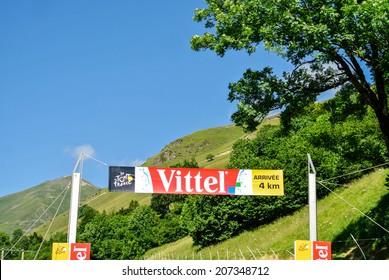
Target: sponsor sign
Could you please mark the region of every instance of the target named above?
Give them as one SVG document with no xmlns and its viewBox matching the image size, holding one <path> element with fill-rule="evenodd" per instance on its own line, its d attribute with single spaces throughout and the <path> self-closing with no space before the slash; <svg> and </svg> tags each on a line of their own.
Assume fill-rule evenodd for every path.
<svg viewBox="0 0 389 280">
<path fill-rule="evenodd" d="M 71 246 L 70 256 L 70 260 L 90 260 L 90 243 L 72 243 Z"/>
<path fill-rule="evenodd" d="M 325 242 L 313 241 L 313 260 L 331 260 L 331 253 L 332 255 L 331 248 L 331 242 Z"/>
<path fill-rule="evenodd" d="M 304 240 L 296 240 L 295 243 L 295 260 L 331 260 L 331 242 L 316 241 Z"/>
<path fill-rule="evenodd" d="M 312 241 L 308 240 L 296 240 L 295 243 L 295 260 L 312 260 Z"/>
<path fill-rule="evenodd" d="M 283 170 L 256 170 L 234 169 L 211 169 L 189 168 L 169 168 L 109 166 L 109 191 L 118 192 L 152 193 L 167 194 L 192 194 L 215 195 L 272 195 L 277 196 L 284 195 Z"/>
<path fill-rule="evenodd" d="M 52 260 L 90 260 L 90 244 L 88 243 L 53 243 L 52 252 Z"/>
<path fill-rule="evenodd" d="M 68 260 L 69 258 L 69 243 L 53 243 L 52 250 L 52 260 Z"/>
</svg>

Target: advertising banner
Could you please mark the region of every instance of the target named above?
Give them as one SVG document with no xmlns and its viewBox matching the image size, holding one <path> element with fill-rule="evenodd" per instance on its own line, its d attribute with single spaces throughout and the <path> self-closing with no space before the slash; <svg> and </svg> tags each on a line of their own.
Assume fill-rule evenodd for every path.
<svg viewBox="0 0 389 280">
<path fill-rule="evenodd" d="M 284 195 L 283 170 L 256 170 L 234 169 L 212 169 L 190 168 L 169 168 L 147 167 L 135 167 L 109 166 L 109 191 L 114 192 L 156 193 L 163 194 L 192 194 L 215 195 L 253 195 L 276 196 Z"/>
<path fill-rule="evenodd" d="M 296 240 L 295 243 L 295 260 L 331 260 L 331 242 L 318 241 L 302 240 Z"/>
<path fill-rule="evenodd" d="M 331 253 L 332 255 L 331 248 L 331 242 L 327 242 L 313 241 L 313 260 L 331 260 Z"/>
<path fill-rule="evenodd" d="M 71 245 L 70 256 L 70 260 L 90 260 L 90 243 L 72 243 Z"/>
<path fill-rule="evenodd" d="M 53 243 L 52 250 L 52 260 L 90 260 L 90 243 Z"/>
</svg>

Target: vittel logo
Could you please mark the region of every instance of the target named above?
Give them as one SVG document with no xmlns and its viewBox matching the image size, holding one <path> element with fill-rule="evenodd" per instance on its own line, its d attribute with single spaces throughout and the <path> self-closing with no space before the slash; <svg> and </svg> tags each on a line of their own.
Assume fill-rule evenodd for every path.
<svg viewBox="0 0 389 280">
<path fill-rule="evenodd" d="M 331 260 L 331 243 L 329 242 L 324 242 L 314 241 L 313 244 L 313 259 L 316 260 Z"/>
<path fill-rule="evenodd" d="M 158 190 L 165 193 L 188 194 L 227 194 L 227 189 L 230 184 L 235 184 L 237 175 L 237 172 L 230 172 L 230 170 L 198 169 L 189 169 L 184 168 L 180 169 L 166 169 L 154 168 L 156 169 L 149 168 L 152 175 L 154 187 L 162 186 Z"/>
</svg>

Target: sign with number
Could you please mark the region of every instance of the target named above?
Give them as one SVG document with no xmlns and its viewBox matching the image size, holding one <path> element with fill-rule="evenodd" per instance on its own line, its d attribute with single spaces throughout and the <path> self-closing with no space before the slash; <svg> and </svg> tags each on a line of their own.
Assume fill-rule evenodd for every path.
<svg viewBox="0 0 389 280">
<path fill-rule="evenodd" d="M 211 169 L 189 168 L 168 168 L 146 167 L 132 167 L 110 166 L 109 171 L 109 191 L 114 192 L 156 193 L 163 194 L 192 194 L 215 195 L 253 195 L 276 196 L 284 195 L 283 170 L 257 170 L 235 169 Z"/>
</svg>

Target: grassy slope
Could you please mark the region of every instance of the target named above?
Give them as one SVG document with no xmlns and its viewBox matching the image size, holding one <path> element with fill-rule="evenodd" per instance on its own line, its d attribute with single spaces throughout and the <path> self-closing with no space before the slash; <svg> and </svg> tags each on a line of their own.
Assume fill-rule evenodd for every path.
<svg viewBox="0 0 389 280">
<path fill-rule="evenodd" d="M 20 228 L 25 231 L 31 228 L 32 229 L 44 223 L 53 217 L 58 208 L 63 197 L 58 195 L 71 183 L 71 177 L 65 177 L 54 180 L 47 181 L 37 186 L 24 191 L 9 195 L 0 198 L 0 231 L 10 234 L 16 229 Z M 84 181 L 81 190 L 81 199 L 85 199 L 99 190 L 99 189 Z M 64 200 L 58 212 L 61 213 L 68 210 L 70 202 L 70 192 L 65 190 L 63 194 L 67 193 Z"/>
<path fill-rule="evenodd" d="M 105 211 L 108 213 L 117 211 L 123 208 L 128 207 L 131 200 L 138 201 L 140 205 L 149 205 L 150 203 L 151 196 L 147 194 L 121 193 L 111 193 L 106 190 L 108 189 L 102 189 L 97 193 L 87 199 L 83 201 L 82 205 L 87 204 L 93 208 L 101 212 Z M 67 211 L 60 215 L 51 223 L 51 221 L 40 226 L 33 231 L 45 237 L 45 239 L 49 239 L 51 236 L 57 232 L 67 232 L 68 228 L 69 212 Z"/>
<path fill-rule="evenodd" d="M 192 239 L 188 237 L 173 243 L 151 250 L 146 254 L 146 258 L 179 258 L 212 259 L 255 258 L 263 258 L 270 259 L 274 258 L 287 259 L 292 258 L 294 239 L 308 239 L 308 210 L 304 208 L 290 216 L 282 218 L 272 224 L 250 232 L 245 232 L 240 235 L 220 244 L 200 250 L 192 245 Z M 170 166 L 185 159 L 191 160 L 193 156 L 202 168 L 222 168 L 226 166 L 233 143 L 241 137 L 251 137 L 246 135 L 238 128 L 232 125 L 223 127 L 209 129 L 196 132 L 181 138 L 179 146 L 175 141 L 166 146 L 159 154 L 151 158 L 146 162 L 145 166 L 153 166 L 152 162 L 167 150 L 180 156 L 174 160 L 166 160 L 160 166 Z M 361 215 L 334 195 L 330 195 L 318 203 L 318 216 L 319 239 L 331 241 L 344 231 L 350 223 L 357 222 Z M 358 208 L 367 212 L 378 204 L 381 197 L 388 193 L 383 185 L 384 171 L 379 171 L 368 177 L 355 183 L 355 187 L 349 187 L 336 190 L 339 193 Z M 150 195 L 146 194 L 116 193 L 109 193 L 106 189 L 102 189 L 83 202 L 100 211 L 112 212 L 128 206 L 130 200 L 136 200 L 142 205 L 150 203 Z M 35 230 L 44 237 L 50 226 L 50 231 L 46 238 L 49 238 L 52 233 L 59 231 L 67 232 L 68 213 L 64 212 L 54 220 L 51 226 L 48 222 Z M 265 124 L 277 124 L 279 120 L 275 117 L 267 120 Z M 206 160 L 207 154 L 212 154 L 216 157 L 211 161 Z M 183 151 L 192 149 L 189 153 Z"/>
<path fill-rule="evenodd" d="M 212 128 L 196 132 L 175 141 L 167 145 L 161 152 L 146 162 L 144 166 L 150 166 L 153 159 L 161 157 L 167 149 L 178 156 L 175 160 L 167 160 L 160 166 L 170 166 L 179 162 L 183 162 L 185 159 L 190 160 L 194 157 L 201 167 L 216 168 L 226 166 L 233 143 L 239 138 L 248 136 L 240 129 L 232 124 L 227 126 Z M 102 189 L 97 192 L 88 193 L 88 195 L 82 197 L 82 200 L 89 196 L 88 200 L 83 200 L 82 204 L 87 204 L 95 209 L 99 211 L 113 212 L 122 208 L 126 208 L 131 200 L 137 201 L 142 205 L 146 205 L 150 204 L 151 196 L 147 194 L 117 193 L 109 193 L 106 189 Z M 68 216 L 68 212 L 66 211 L 57 216 L 53 222 L 49 221 L 33 230 L 40 234 L 48 238 L 57 231 L 67 232 Z M 0 198 L 0 212 L 4 207 L 4 211 L 12 207 L 6 202 L 7 198 L 11 200 L 11 205 L 16 205 L 15 200 L 20 200 L 19 196 L 25 195 L 23 192 L 12 195 L 11 199 L 8 197 Z M 40 202 L 30 206 L 29 212 L 34 211 L 38 208 L 38 204 L 44 205 Z M 207 161 L 206 156 L 212 153 L 215 157 L 213 161 Z M 277 118 L 271 118 L 265 122 L 270 123 L 277 122 Z M 69 200 L 65 200 L 64 205 L 69 205 Z M 52 215 L 48 215 L 46 220 L 51 219 Z M 0 215 L 0 221 L 6 222 Z M 41 189 L 41 185 L 34 189 Z M 68 183 L 64 181 L 61 186 Z M 53 190 L 59 191 L 58 189 L 50 188 Z M 26 226 L 21 229 L 28 229 Z M 177 145 L 178 142 L 182 144 Z"/>
<path fill-rule="evenodd" d="M 145 254 L 145 259 L 271 259 L 293 259 L 294 240 L 309 240 L 308 206 L 291 215 L 281 218 L 273 223 L 252 231 L 248 231 L 217 245 L 201 249 L 193 246 L 191 238 L 186 237 L 176 242 L 152 249 Z M 388 191 L 384 186 L 385 177 L 389 170 L 381 169 L 344 187 L 337 189 L 335 193 L 331 193 L 317 203 L 318 225 L 318 240 L 333 241 L 342 234 L 350 236 L 351 232 L 347 232 L 348 225 L 366 219 L 357 209 L 367 214 L 378 205 L 383 198 L 388 196 Z M 353 251 L 357 251 L 357 245 L 350 247 L 338 246 L 337 252 L 333 252 L 333 258 L 344 258 Z M 388 234 L 377 226 L 376 232 L 378 238 Z M 389 253 L 386 249 L 385 259 L 389 259 Z M 369 260 L 375 257 L 367 255 Z"/>
<path fill-rule="evenodd" d="M 241 129 L 233 125 L 219 127 L 202 130 L 181 138 L 169 144 L 158 154 L 148 160 L 143 166 L 151 166 L 154 160 L 161 157 L 166 150 L 177 155 L 177 159 L 164 161 L 160 166 L 170 166 L 179 162 L 183 162 L 185 159 L 190 160 L 194 157 L 201 167 L 216 168 L 225 167 L 228 161 L 229 153 L 232 149 L 233 143 L 238 139 L 246 136 Z M 113 212 L 128 207 L 131 200 L 137 201 L 142 205 L 149 205 L 151 200 L 151 195 L 147 194 L 119 193 L 110 193 L 106 189 L 102 189 L 86 200 L 81 203 L 86 204 L 99 211 Z M 34 230 L 39 234 L 48 238 L 56 232 L 60 231 L 67 232 L 68 216 L 68 212 L 64 212 L 55 219 L 51 225 L 51 221 L 40 226 Z M 213 161 L 207 161 L 206 156 L 211 153 L 216 157 Z M 269 122 L 276 122 L 272 118 Z"/>
<path fill-rule="evenodd" d="M 201 130 L 180 138 L 165 146 L 160 153 L 150 158 L 145 162 L 144 166 L 154 166 L 169 167 L 185 160 L 190 160 L 194 158 L 202 168 L 225 168 L 228 162 L 229 157 L 229 153 L 232 149 L 234 142 L 241 138 L 250 137 L 255 134 L 245 134 L 242 129 L 234 125 L 225 126 Z M 261 125 L 272 124 L 278 124 L 279 120 L 278 115 L 265 119 Z M 206 159 L 209 154 L 214 155 L 214 160 L 208 162 Z"/>
</svg>

